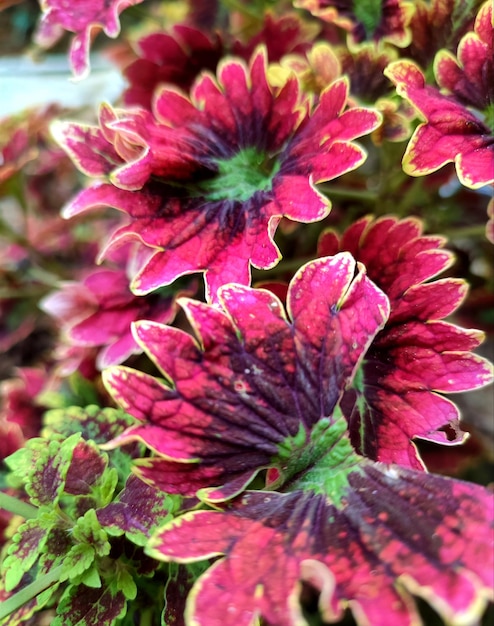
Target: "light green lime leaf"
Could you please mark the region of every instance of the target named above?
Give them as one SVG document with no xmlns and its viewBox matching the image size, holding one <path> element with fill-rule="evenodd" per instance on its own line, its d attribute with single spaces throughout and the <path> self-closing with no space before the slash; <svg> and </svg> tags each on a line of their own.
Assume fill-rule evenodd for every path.
<svg viewBox="0 0 494 626">
<path fill-rule="evenodd" d="M 63 560 L 63 572 L 62 576 L 66 579 L 73 580 L 85 573 L 93 564 L 95 560 L 95 551 L 92 545 L 79 543 L 73 546 L 69 551 Z"/>
<path fill-rule="evenodd" d="M 2 574 L 6 591 L 11 591 L 19 584 L 24 574 L 30 570 L 36 562 L 45 543 L 48 533 L 47 529 L 40 526 L 37 519 L 31 519 L 25 521 L 19 528 L 12 540 L 7 551 L 7 556 L 4 560 L 2 566 Z"/>
</svg>

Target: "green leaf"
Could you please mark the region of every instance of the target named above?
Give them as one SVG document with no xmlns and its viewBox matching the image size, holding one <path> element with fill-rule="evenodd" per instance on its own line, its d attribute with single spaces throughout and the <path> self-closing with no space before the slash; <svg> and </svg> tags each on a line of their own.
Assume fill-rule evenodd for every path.
<svg viewBox="0 0 494 626">
<path fill-rule="evenodd" d="M 137 586 L 132 575 L 129 570 L 123 567 L 119 567 L 117 571 L 116 582 L 116 589 L 121 591 L 124 595 L 127 600 L 135 600 L 137 593 Z"/>
<path fill-rule="evenodd" d="M 79 585 L 81 584 L 91 588 L 99 589 L 102 585 L 100 574 L 97 567 L 94 562 L 91 567 L 74 581 Z"/>
<path fill-rule="evenodd" d="M 107 534 L 102 528 L 97 518 L 94 510 L 90 509 L 84 516 L 78 519 L 74 526 L 72 533 L 72 541 L 91 546 L 95 554 L 100 557 L 108 555 L 111 547 L 108 538 Z"/>
<path fill-rule="evenodd" d="M 104 506 L 111 502 L 119 479 L 118 472 L 115 468 L 108 468 L 106 471 L 95 484 L 94 488 L 95 494 L 97 497 L 98 506 Z"/>
<path fill-rule="evenodd" d="M 361 22 L 364 26 L 367 38 L 371 39 L 382 18 L 382 4 L 381 0 L 358 0 L 353 3 L 353 10 L 357 21 Z"/>
<path fill-rule="evenodd" d="M 67 579 L 72 581 L 86 572 L 95 561 L 95 551 L 92 545 L 79 543 L 73 546 L 69 551 L 63 560 L 63 572 L 62 576 Z"/>
<path fill-rule="evenodd" d="M 33 447 L 34 440 L 30 440 L 25 447 L 19 449 L 4 459 L 4 462 L 10 470 L 9 483 L 12 484 L 12 479 L 17 480 L 21 486 L 25 486 L 27 481 L 33 470 L 35 459 L 37 455 Z"/>
<path fill-rule="evenodd" d="M 31 519 L 24 522 L 19 528 L 12 540 L 8 549 L 8 556 L 4 559 L 2 571 L 6 591 L 11 591 L 20 583 L 23 575 L 31 569 L 38 558 L 47 538 L 48 530 L 40 526 L 39 519 Z"/>
<path fill-rule="evenodd" d="M 315 428 L 311 438 L 319 452 L 324 451 L 315 463 L 289 485 L 289 490 L 294 491 L 299 489 L 325 495 L 331 502 L 338 506 L 345 495 L 349 485 L 349 474 L 360 471 L 361 458 L 355 452 L 348 437 L 346 420 L 342 415 L 338 406 L 333 414 L 334 421 L 326 431 Z"/>
<path fill-rule="evenodd" d="M 99 400 L 98 393 L 94 383 L 83 376 L 76 370 L 69 378 L 69 386 L 75 397 L 75 398 L 81 406 L 97 404 Z"/>
<path fill-rule="evenodd" d="M 70 526 L 61 524 L 52 528 L 49 533 L 45 544 L 42 551 L 39 563 L 40 571 L 45 574 L 51 571 L 56 567 L 63 567 L 64 558 L 71 550 L 73 545 L 70 534 Z"/>
<path fill-rule="evenodd" d="M 64 410 L 74 406 L 81 407 L 99 402 L 98 393 L 93 383 L 82 376 L 79 372 L 74 372 L 69 378 L 65 379 L 64 383 L 58 391 L 48 390 L 42 391 L 37 398 L 39 403 L 46 407 L 57 410 L 58 409 Z"/>
<path fill-rule="evenodd" d="M 30 473 L 25 488 L 33 504 L 40 506 L 45 504 L 52 506 L 57 503 L 64 489 L 66 476 L 72 460 L 73 451 L 81 437 L 79 432 L 62 442 L 54 441 L 47 442 L 43 439 L 37 439 L 30 445 L 35 446 L 34 468 Z"/>
</svg>

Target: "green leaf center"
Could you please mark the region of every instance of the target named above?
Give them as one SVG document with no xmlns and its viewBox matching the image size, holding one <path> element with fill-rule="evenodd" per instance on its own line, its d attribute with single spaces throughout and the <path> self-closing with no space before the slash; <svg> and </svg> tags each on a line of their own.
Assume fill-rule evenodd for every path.
<svg viewBox="0 0 494 626">
<path fill-rule="evenodd" d="M 298 433 L 293 437 L 284 441 L 279 448 L 279 454 L 275 462 L 281 473 L 280 481 L 284 483 L 283 490 L 289 491 L 302 490 L 324 495 L 336 504 L 340 502 L 346 490 L 348 484 L 347 477 L 350 472 L 358 471 L 357 466 L 361 464 L 362 459 L 354 451 L 347 433 L 347 422 L 337 408 L 332 418 L 323 418 L 314 426 L 307 441 L 306 429 L 302 424 Z"/>
<path fill-rule="evenodd" d="M 271 189 L 273 178 L 279 169 L 279 163 L 253 147 L 249 147 L 242 150 L 230 159 L 218 161 L 218 173 L 211 179 L 200 184 L 200 191 L 209 201 L 226 200 L 246 201 L 257 192 L 267 191 Z"/>
<path fill-rule="evenodd" d="M 366 34 L 367 39 L 371 39 L 380 23 L 382 18 L 382 2 L 379 0 L 355 0 L 353 4 L 353 11 L 358 22 L 363 24 Z"/>
<path fill-rule="evenodd" d="M 486 125 L 492 132 L 494 135 L 494 103 L 492 103 L 487 106 L 484 111 L 484 122 Z"/>
</svg>

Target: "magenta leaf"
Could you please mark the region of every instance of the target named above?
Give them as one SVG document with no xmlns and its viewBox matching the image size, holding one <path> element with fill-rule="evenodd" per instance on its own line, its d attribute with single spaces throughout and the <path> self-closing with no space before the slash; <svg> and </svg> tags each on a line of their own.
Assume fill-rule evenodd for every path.
<svg viewBox="0 0 494 626">
<path fill-rule="evenodd" d="M 107 455 L 102 455 L 94 443 L 85 441 L 81 441 L 73 448 L 71 463 L 65 479 L 64 491 L 69 494 L 76 495 L 89 495 L 95 487 L 95 483 L 99 480 L 107 468 L 108 462 Z"/>
<path fill-rule="evenodd" d="M 360 625 L 387 626 L 419 624 L 420 620 L 412 595 L 422 596 L 449 622 L 475 623 L 492 593 L 493 544 L 492 537 L 493 499 L 483 487 L 398 467 L 361 460 L 346 474 L 347 486 L 339 503 L 322 493 L 299 489 L 304 479 L 289 493 L 247 492 L 215 511 L 190 512 L 170 522 L 155 535 L 150 544 L 150 552 L 156 559 L 187 563 L 218 556 L 222 557 L 200 577 L 189 595 L 186 610 L 186 620 L 199 626 L 211 626 L 220 622 L 226 626 L 252 626 L 260 616 L 272 626 L 306 625 L 299 602 L 302 580 L 320 591 L 319 607 L 324 621 L 338 621 L 348 605 Z"/>
<path fill-rule="evenodd" d="M 142 2 L 142 0 L 73 0 L 70 6 L 63 0 L 43 0 L 41 4 L 42 14 L 36 37 L 37 43 L 48 48 L 52 45 L 62 36 L 64 30 L 75 34 L 71 44 L 69 56 L 70 63 L 75 76 L 79 79 L 86 77 L 89 72 L 89 54 L 92 35 L 92 31 L 102 29 L 108 37 L 116 38 L 120 31 L 119 14 L 128 7 Z"/>
<path fill-rule="evenodd" d="M 126 106 L 138 105 L 151 110 L 153 94 L 160 84 L 173 84 L 187 91 L 201 70 L 207 69 L 214 72 L 219 61 L 225 52 L 223 44 L 217 35 L 212 39 L 200 30 L 186 25 L 175 25 L 170 33 L 156 32 L 145 36 L 137 42 L 137 48 L 138 58 L 127 66 L 124 71 L 124 75 L 129 84 L 123 95 Z"/>
<path fill-rule="evenodd" d="M 124 489 L 115 500 L 104 507 L 97 510 L 96 514 L 100 524 L 111 535 L 119 535 L 124 533 L 129 540 L 138 545 L 144 546 L 150 536 L 159 526 L 164 524 L 171 516 L 176 505 L 172 497 L 157 489 L 142 482 L 138 477 L 131 475 L 128 479 Z"/>
<path fill-rule="evenodd" d="M 417 437 L 445 444 L 461 443 L 464 435 L 458 428 L 459 412 L 455 405 L 441 394 L 475 389 L 492 382 L 492 367 L 487 361 L 471 352 L 483 340 L 483 332 L 464 329 L 441 320 L 452 314 L 462 301 L 466 290 L 466 283 L 451 278 L 431 280 L 451 264 L 452 254 L 442 249 L 445 241 L 440 237 L 422 235 L 422 225 L 414 218 L 399 220 L 391 216 L 375 220 L 368 217 L 355 222 L 339 239 L 332 231 L 322 235 L 319 245 L 319 254 L 333 254 L 340 250 L 347 250 L 366 267 L 369 277 L 389 296 L 391 307 L 389 319 L 370 347 L 352 384 L 342 398 L 341 407 L 348 421 L 351 438 L 356 450 L 372 459 L 404 465 L 419 469 L 423 466 L 412 440 Z M 457 436 L 450 442 L 442 429 L 449 424 Z"/>
<path fill-rule="evenodd" d="M 141 352 L 131 333 L 131 323 L 139 319 L 147 319 L 169 324 L 174 318 L 177 308 L 175 301 L 177 296 L 190 294 L 190 289 L 179 290 L 167 296 L 159 293 L 151 294 L 145 297 L 137 297 L 131 292 L 126 270 L 122 267 L 113 269 L 100 269 L 88 273 L 81 282 L 72 281 L 64 283 L 60 289 L 43 298 L 41 305 L 42 309 L 58 320 L 69 344 L 85 347 L 95 347 L 99 349 L 95 365 L 101 370 L 108 366 L 122 363 L 132 355 Z"/>
<path fill-rule="evenodd" d="M 464 105 L 473 107 L 486 114 L 488 125 L 492 118 L 492 111 L 494 107 L 494 88 L 492 83 L 494 76 L 494 27 L 492 2 L 486 1 L 480 8 L 476 18 L 473 32 L 468 32 L 459 43 L 456 57 L 447 50 L 441 50 L 436 56 L 434 63 L 434 71 L 438 84 L 452 94 Z"/>
<path fill-rule="evenodd" d="M 102 177 L 109 174 L 114 169 L 122 164 L 123 160 L 110 142 L 114 135 L 109 126 L 111 122 L 116 120 L 117 116 L 108 105 L 101 105 L 99 112 L 100 127 L 67 122 L 57 121 L 51 125 L 51 132 L 56 140 L 64 145 L 64 149 L 77 164 L 78 168 L 88 176 Z"/>
<path fill-rule="evenodd" d="M 107 370 L 104 375 L 105 383 L 120 405 L 142 422 L 115 439 L 113 446 L 140 439 L 158 455 L 140 460 L 135 470 L 143 479 L 169 493 L 192 495 L 200 488 L 221 487 L 207 492 L 207 499 L 225 499 L 242 490 L 262 468 L 278 466 L 281 481 L 288 479 L 298 463 L 309 463 L 303 450 L 318 447 L 310 432 L 315 428 L 323 440 L 331 431 L 333 411 L 360 360 L 388 315 L 388 300 L 366 277 L 362 266 L 357 265 L 348 253 L 320 259 L 303 266 L 292 280 L 288 295 L 288 319 L 279 300 L 270 292 L 234 285 L 225 287 L 219 292 L 223 308 L 183 299 L 181 303 L 197 335 L 197 341 L 183 331 L 153 323 L 141 322 L 136 325 L 136 338 L 166 377 L 164 382 L 146 374 L 121 367 Z"/>
<path fill-rule="evenodd" d="M 475 189 L 494 182 L 494 170 L 492 166 L 494 158 L 494 142 L 491 129 L 479 117 L 451 96 L 443 95 L 435 88 L 426 84 L 424 75 L 418 66 L 407 60 L 401 60 L 390 64 L 384 72 L 396 86 L 397 93 L 405 98 L 419 110 L 426 121 L 420 124 L 414 133 L 409 143 L 403 159 L 403 168 L 406 173 L 413 176 L 421 176 L 436 171 L 447 163 L 454 162 L 459 180 L 465 186 Z"/>
</svg>

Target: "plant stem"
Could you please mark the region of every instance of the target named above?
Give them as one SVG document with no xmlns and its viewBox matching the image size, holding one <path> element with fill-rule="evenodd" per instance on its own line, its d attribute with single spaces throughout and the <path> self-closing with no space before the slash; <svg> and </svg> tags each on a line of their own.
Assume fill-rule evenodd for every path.
<svg viewBox="0 0 494 626">
<path fill-rule="evenodd" d="M 38 515 L 38 509 L 30 504 L 0 491 L 0 508 L 27 519 L 36 518 Z"/>
<path fill-rule="evenodd" d="M 442 234 L 446 237 L 450 239 L 454 238 L 475 237 L 485 237 L 485 224 L 479 224 L 481 225 L 476 225 L 447 229 L 443 230 Z"/>
<path fill-rule="evenodd" d="M 152 621 L 153 613 L 151 609 L 145 609 L 141 614 L 140 623 L 139 621 L 139 626 L 150 626 L 152 625 Z"/>
<path fill-rule="evenodd" d="M 399 216 L 406 216 L 408 213 L 410 208 L 415 205 L 419 205 L 418 197 L 423 186 L 423 182 L 422 178 L 414 178 L 407 190 L 404 193 L 396 211 Z"/>
<path fill-rule="evenodd" d="M 248 4 L 244 4 L 238 0 L 223 0 L 223 3 L 227 9 L 227 10 L 232 11 L 237 11 L 242 14 L 253 18 L 259 20 L 260 18 L 259 12 L 250 8 Z"/>
<path fill-rule="evenodd" d="M 64 565 L 60 565 L 43 575 L 4 601 L 0 602 L 0 620 L 6 617 L 18 609 L 54 584 L 59 581 L 63 566 Z"/>
<path fill-rule="evenodd" d="M 323 192 L 330 197 L 337 198 L 360 200 L 366 202 L 376 202 L 380 196 L 375 192 L 366 190 L 362 190 L 345 187 L 334 187 L 330 185 L 320 184 L 316 186 Z"/>
<path fill-rule="evenodd" d="M 288 260 L 281 261 L 278 265 L 271 269 L 267 270 L 263 270 L 258 277 L 256 273 L 256 280 L 271 280 L 275 276 L 281 275 L 287 272 L 292 272 L 297 270 L 303 265 L 309 261 L 313 260 L 315 257 L 308 257 L 306 258 L 300 258 Z"/>
</svg>

